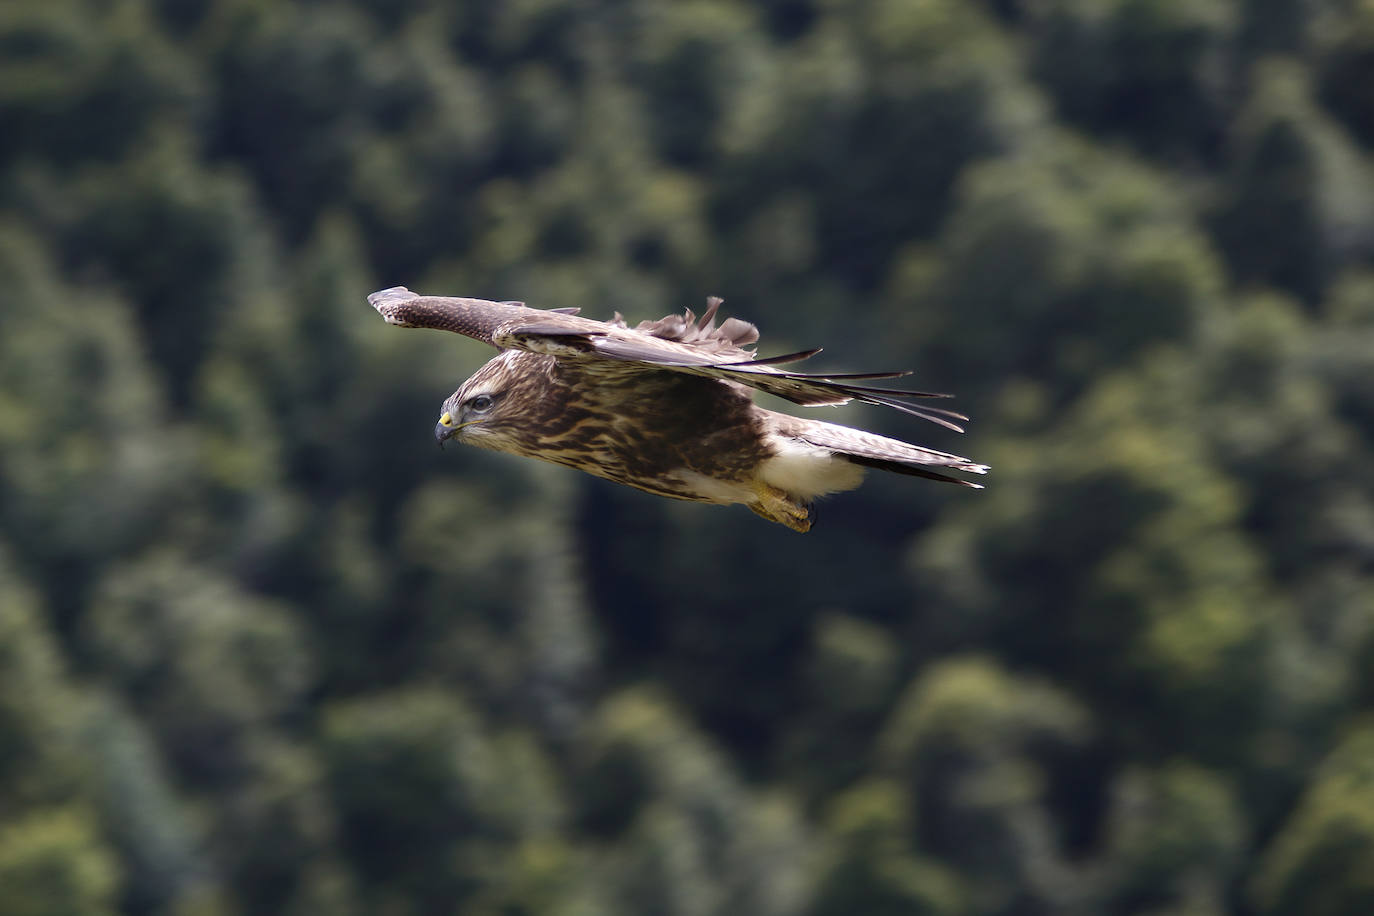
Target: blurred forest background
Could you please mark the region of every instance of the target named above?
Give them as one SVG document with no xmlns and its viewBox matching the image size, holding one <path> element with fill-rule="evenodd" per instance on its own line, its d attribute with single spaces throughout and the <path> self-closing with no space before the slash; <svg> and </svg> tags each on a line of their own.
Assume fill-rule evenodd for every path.
<svg viewBox="0 0 1374 916">
<path fill-rule="evenodd" d="M 519 916 L 898 916 L 902 914 L 1370 914 L 1374 908 L 1374 8 L 1372 0 L 469 0 L 6 0 L 0 7 L 0 916 L 339 914 Z M 743 511 L 669 502 L 529 460 L 433 446 L 439 402 L 491 352 L 459 337 L 386 327 L 363 297 L 390 284 L 644 320 L 725 296 L 727 312 L 760 324 L 765 355 L 823 344 L 822 369 L 915 368 L 914 385 L 955 392 L 975 421 L 964 438 L 897 414 L 852 407 L 821 415 L 973 456 L 994 468 L 983 493 L 881 475 L 821 506 L 817 531 L 802 537 Z"/>
</svg>

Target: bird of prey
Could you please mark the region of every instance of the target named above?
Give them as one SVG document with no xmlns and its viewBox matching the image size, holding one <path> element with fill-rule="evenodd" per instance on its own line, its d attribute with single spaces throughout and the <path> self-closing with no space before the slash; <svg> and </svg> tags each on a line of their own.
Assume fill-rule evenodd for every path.
<svg viewBox="0 0 1374 916">
<path fill-rule="evenodd" d="M 715 504 L 742 503 L 760 516 L 803 533 L 812 527 L 816 497 L 857 487 L 867 467 L 975 487 L 979 485 L 942 472 L 947 469 L 983 475 L 989 467 L 957 456 L 848 427 L 767 410 L 752 403 L 753 388 L 805 406 L 842 404 L 852 400 L 891 407 L 960 432 L 961 413 L 907 402 L 947 395 L 870 386 L 868 382 L 910 373 L 806 374 L 777 368 L 815 355 L 819 349 L 760 359 L 749 347 L 759 339 L 756 326 L 733 317 L 715 325 L 720 299 L 712 297 L 699 321 L 691 310 L 630 328 L 618 313 L 607 323 L 578 317 L 578 309 L 533 309 L 519 302 L 419 295 L 401 286 L 375 292 L 367 299 L 390 325 L 448 330 L 491 344 L 502 351 L 471 376 L 445 401 L 434 433 L 440 444 L 451 439 L 489 449 L 550 461 L 662 496 Z"/>
</svg>

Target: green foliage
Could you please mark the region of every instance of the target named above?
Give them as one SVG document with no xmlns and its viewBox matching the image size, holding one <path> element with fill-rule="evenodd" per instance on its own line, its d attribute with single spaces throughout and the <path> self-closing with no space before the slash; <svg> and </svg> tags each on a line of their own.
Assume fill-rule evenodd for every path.
<svg viewBox="0 0 1374 916">
<path fill-rule="evenodd" d="M 5 810 L 21 810 L 28 805 L 52 801 L 73 793 L 80 786 L 77 750 L 73 741 L 76 714 L 70 685 L 66 681 L 59 646 L 48 629 L 33 591 L 18 577 L 8 551 L 0 548 L 0 788 Z"/>
<path fill-rule="evenodd" d="M 901 914 L 925 914 L 947 916 L 969 912 L 966 890 L 952 871 L 913 852 L 908 817 L 910 802 L 896 783 L 872 779 L 840 794 L 831 804 L 825 823 L 828 834 L 834 838 L 835 859 L 826 871 L 812 912 L 820 916 L 862 912 L 879 916 L 897 916 Z"/>
<path fill-rule="evenodd" d="M 1374 903 L 1374 886 L 1370 879 L 1370 858 L 1374 848 L 1374 732 L 1366 722 L 1353 729 L 1321 764 L 1311 789 L 1306 793 L 1265 854 L 1252 888 L 1263 913 L 1309 913 L 1319 916 L 1360 912 Z"/>
<path fill-rule="evenodd" d="M 62 0 L 52 3 L 21 2 L 6 4 L 0 19 L 0 130 L 8 138 L 0 162 L 30 159 L 71 167 L 89 161 L 110 161 L 130 152 L 154 130 L 191 121 L 203 100 L 204 77 L 149 18 L 146 5 L 135 3 L 96 4 L 78 0 Z"/>
<path fill-rule="evenodd" d="M 1374 76 L 1374 4 L 1366 0 L 1360 0 L 1350 12 L 1350 17 L 1329 21 L 1322 37 L 1323 51 L 1319 72 L 1323 98 L 1332 110 L 1367 147 L 1374 139 L 1374 110 L 1358 89 Z"/>
<path fill-rule="evenodd" d="M 232 583 L 170 555 L 157 555 L 113 571 L 95 590 L 82 629 L 84 651 L 92 657 L 92 666 L 134 700 L 172 744 L 173 752 L 189 754 L 187 764 L 214 780 L 233 763 L 227 752 L 240 734 L 253 731 L 254 726 L 277 721 L 294 710 L 310 680 L 309 653 L 299 636 L 297 625 L 270 601 L 245 595 Z"/>
<path fill-rule="evenodd" d="M 542 861 L 551 856 L 555 863 L 566 854 L 554 837 L 564 818 L 551 773 L 538 748 L 521 735 L 491 735 L 458 696 L 432 689 L 419 688 L 331 706 L 324 719 L 324 752 L 352 866 L 380 897 L 404 912 L 424 912 L 436 906 L 518 897 L 524 880 L 552 866 L 554 873 L 540 880 L 562 883 L 561 867 Z"/>
<path fill-rule="evenodd" d="M 1067 137 L 1047 136 L 1021 156 L 1000 158 L 967 170 L 945 228 L 930 251 L 918 248 L 897 263 L 892 292 L 941 355 L 944 372 L 972 372 L 976 378 L 995 380 L 1009 375 L 1042 378 L 1078 394 L 1080 380 L 1119 366 L 1160 342 L 1188 339 L 1221 287 L 1220 267 L 1187 208 L 1181 189 L 1137 163 Z M 1025 335 L 1023 322 L 1037 327 L 1037 334 Z"/>
<path fill-rule="evenodd" d="M 0 884 L 5 890 L 0 910 L 6 916 L 111 916 L 117 911 L 114 905 L 118 879 L 117 864 L 100 842 L 95 826 L 89 818 L 71 810 L 58 809 L 35 813 L 0 830 Z"/>
<path fill-rule="evenodd" d="M 152 740 L 138 718 L 110 695 L 90 697 L 81 712 L 80 747 L 90 761 L 95 800 L 111 841 L 124 867 L 126 879 L 123 890 L 133 909 L 162 906 L 175 911 L 212 897 L 214 880 L 200 847 L 200 838 L 188 810 L 183 805 Z"/>
<path fill-rule="evenodd" d="M 1216 156 L 1237 54 L 1238 2 L 1231 0 L 1056 0 L 1033 8 L 1034 64 L 1066 117 L 1109 136 L 1124 136 L 1150 153 L 1181 157 Z"/>
<path fill-rule="evenodd" d="M 1374 607 L 1374 10 L 1370 0 L 771 0 L 272 3 L 268 0 L 7 0 L 0 21 L 0 914 L 464 913 L 486 916 L 734 916 L 1363 913 L 1371 909 Z M 820 507 L 821 525 L 805 539 L 732 510 L 673 503 L 531 462 L 431 445 L 438 403 L 487 356 L 477 344 L 384 326 L 362 297 L 391 284 L 650 319 L 717 295 L 763 330 L 764 356 L 827 343 L 819 371 L 915 366 L 917 386 L 956 392 L 975 422 L 966 441 L 877 410 L 836 417 L 992 463 L 987 490 L 962 492 L 885 475 Z"/>
<path fill-rule="evenodd" d="M 1237 148 L 1230 198 L 1219 215 L 1219 234 L 1226 246 L 1237 278 L 1242 284 L 1263 283 L 1286 289 L 1310 301 L 1318 301 L 1343 266 L 1369 257 L 1374 230 L 1374 192 L 1368 164 L 1341 129 L 1312 102 L 1309 75 L 1289 62 L 1268 61 L 1256 68 L 1252 98 L 1236 118 L 1234 142 Z"/>
<path fill-rule="evenodd" d="M 1215 774 L 1183 761 L 1173 761 L 1153 772 L 1135 771 L 1122 774 L 1114 791 L 1109 840 L 1119 872 L 1115 877 L 1114 910 L 1136 909 L 1165 903 L 1172 899 L 1183 902 L 1187 912 L 1225 912 L 1226 875 L 1231 874 L 1245 847 L 1245 821 L 1225 781 Z"/>
<path fill-rule="evenodd" d="M 944 862 L 953 863 L 970 882 L 967 892 L 974 912 L 998 912 L 1037 900 L 1051 908 L 1063 905 L 1074 889 L 1058 887 L 1053 875 L 1057 853 L 1046 819 L 1051 761 L 1084 744 L 1090 726 L 1086 714 L 1071 698 L 1048 685 L 1015 678 L 983 658 L 942 661 L 916 678 L 899 699 L 878 741 L 883 767 L 910 790 L 915 836 Z"/>
<path fill-rule="evenodd" d="M 755 799 L 726 762 L 660 698 L 646 690 L 633 690 L 607 699 L 597 719 L 589 726 L 590 778 L 599 795 L 590 814 L 602 828 L 625 840 L 608 877 L 620 910 L 627 913 L 652 912 L 785 914 L 796 912 L 807 898 L 811 881 L 805 870 L 809 841 L 790 807 L 777 800 Z"/>
<path fill-rule="evenodd" d="M 9 279 L 0 295 L 0 493 L 0 518 L 14 545 L 37 561 L 55 563 L 116 556 L 148 535 L 185 472 L 184 447 L 168 424 L 153 370 L 141 353 L 137 330 L 125 305 L 118 298 L 86 292 L 61 281 L 40 239 L 8 219 L 0 222 L 0 267 Z"/>
</svg>

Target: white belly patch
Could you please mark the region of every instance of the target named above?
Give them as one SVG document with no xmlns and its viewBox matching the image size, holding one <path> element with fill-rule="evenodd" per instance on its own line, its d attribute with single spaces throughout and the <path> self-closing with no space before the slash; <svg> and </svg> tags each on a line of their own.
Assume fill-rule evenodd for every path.
<svg viewBox="0 0 1374 916">
<path fill-rule="evenodd" d="M 864 468 L 823 449 L 792 439 L 778 438 L 774 442 L 780 454 L 761 463 L 759 477 L 766 483 L 804 500 L 809 500 L 821 495 L 854 489 L 860 485 L 864 475 Z"/>
</svg>

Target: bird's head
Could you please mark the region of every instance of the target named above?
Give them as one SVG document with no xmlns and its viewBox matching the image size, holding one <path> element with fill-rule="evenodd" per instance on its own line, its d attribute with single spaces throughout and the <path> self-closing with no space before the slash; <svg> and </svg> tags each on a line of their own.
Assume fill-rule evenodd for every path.
<svg viewBox="0 0 1374 916">
<path fill-rule="evenodd" d="M 519 419 L 530 398 L 522 396 L 522 375 L 513 357 L 526 354 L 507 351 L 485 365 L 466 381 L 443 403 L 440 416 L 434 431 L 436 440 L 442 445 L 449 439 L 490 449 L 510 451 L 520 428 Z"/>
<path fill-rule="evenodd" d="M 449 439 L 457 437 L 460 441 L 481 435 L 481 431 L 472 429 L 487 422 L 496 407 L 498 396 L 485 392 L 461 398 L 456 393 L 445 402 L 442 413 L 435 428 L 435 438 L 441 445 Z"/>
</svg>

